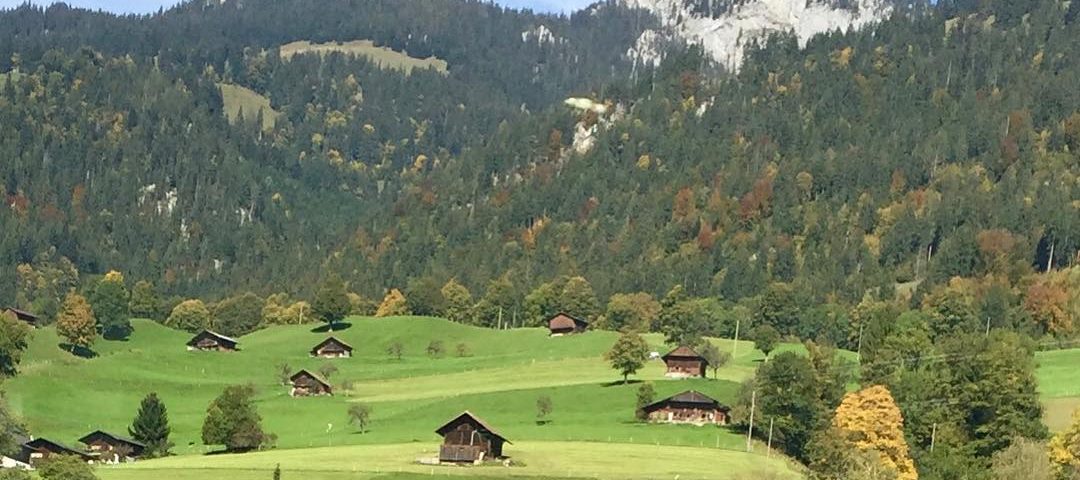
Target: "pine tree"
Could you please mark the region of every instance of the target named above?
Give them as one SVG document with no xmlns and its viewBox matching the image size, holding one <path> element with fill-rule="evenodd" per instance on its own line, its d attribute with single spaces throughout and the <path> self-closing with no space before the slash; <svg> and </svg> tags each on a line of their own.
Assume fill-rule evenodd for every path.
<svg viewBox="0 0 1080 480">
<path fill-rule="evenodd" d="M 146 445 L 146 455 L 150 457 L 157 457 L 169 455 L 169 451 L 173 445 L 169 440 L 171 430 L 169 425 L 168 416 L 165 404 L 159 398 L 156 393 L 150 393 L 142 400 L 138 412 L 129 429 L 129 435 Z"/>
</svg>

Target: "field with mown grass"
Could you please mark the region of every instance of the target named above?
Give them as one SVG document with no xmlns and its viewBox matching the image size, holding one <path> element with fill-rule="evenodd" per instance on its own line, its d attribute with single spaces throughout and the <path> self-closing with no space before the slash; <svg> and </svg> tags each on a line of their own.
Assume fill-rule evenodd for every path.
<svg viewBox="0 0 1080 480">
<path fill-rule="evenodd" d="M 357 40 L 345 42 L 332 42 L 317 44 L 306 41 L 296 41 L 281 46 L 279 50 L 281 58 L 287 60 L 297 54 L 316 53 L 322 55 L 333 53 L 366 57 L 370 61 L 376 64 L 382 69 L 394 69 L 409 75 L 413 69 L 425 69 L 432 68 L 445 75 L 448 71 L 448 63 L 444 60 L 435 57 L 421 58 L 412 57 L 405 53 L 396 51 L 390 48 L 377 46 L 371 40 Z"/>
<path fill-rule="evenodd" d="M 763 474 L 790 471 L 784 460 L 746 453 L 743 434 L 726 428 L 638 424 L 632 419 L 638 380 L 653 381 L 658 399 L 692 388 L 734 404 L 740 382 L 751 375 L 763 356 L 748 342 L 739 342 L 735 360 L 719 371 L 718 379 L 666 380 L 662 362 L 653 360 L 626 385 L 601 357 L 618 335 L 600 331 L 551 339 L 545 329 L 490 330 L 424 317 L 393 318 L 352 318 L 334 335 L 355 346 L 353 359 L 316 359 L 308 356 L 309 349 L 327 336 L 310 324 L 273 327 L 242 337 L 239 353 L 188 352 L 184 344 L 192 335 L 145 320 L 134 320 L 135 333 L 126 341 L 97 341 L 94 359 L 78 358 L 59 348 L 60 340 L 52 327 L 37 330 L 17 377 L 6 383 L 9 404 L 28 422 L 33 434 L 70 444 L 95 428 L 124 434 L 146 392 L 156 391 L 168 406 L 176 458 L 143 462 L 125 468 L 101 468 L 103 479 L 147 478 L 144 469 L 160 469 L 174 479 L 178 468 L 198 468 L 227 474 L 190 478 L 264 478 L 264 473 L 251 473 L 291 459 L 293 470 L 306 470 L 305 478 L 412 478 L 396 474 L 432 474 L 431 467 L 416 466 L 415 459 L 435 451 L 440 439 L 432 430 L 467 408 L 491 423 L 513 442 L 505 453 L 526 464 L 525 468 L 435 469 L 434 474 L 505 477 L 544 476 L 595 478 L 703 478 L 736 479 L 735 470 L 717 469 L 715 461 L 751 465 Z M 258 388 L 257 402 L 266 430 L 278 435 L 277 450 L 252 455 L 209 455 L 199 437 L 206 406 L 226 385 L 252 383 Z M 327 362 L 339 369 L 329 379 L 337 387 L 334 397 L 292 398 L 278 380 L 277 364 L 316 371 Z M 373 406 L 371 430 L 362 434 L 346 424 L 346 411 L 353 401 Z M 536 424 L 536 398 L 550 396 L 554 408 L 545 425 Z M 446 353 L 440 358 L 430 358 L 424 350 L 432 340 L 442 340 Z M 386 346 L 401 341 L 405 353 L 399 361 L 387 355 Z M 666 352 L 661 335 L 647 335 L 652 350 Z M 729 352 L 735 346 L 730 340 L 713 340 Z M 457 344 L 465 344 L 468 356 L 457 356 Z M 803 348 L 785 344 L 780 350 Z M 354 469 L 366 476 L 351 476 Z"/>
<path fill-rule="evenodd" d="M 1036 356 L 1039 366 L 1038 370 L 1039 390 L 1045 410 L 1044 415 L 1044 421 L 1052 431 L 1060 431 L 1070 424 L 1072 413 L 1080 407 L 1080 349 L 1061 350 L 1038 352 Z"/>
<path fill-rule="evenodd" d="M 269 98 L 245 87 L 231 84 L 219 83 L 218 85 L 222 95 L 223 105 L 226 116 L 231 123 L 236 123 L 242 110 L 246 122 L 253 121 L 261 110 L 263 116 L 262 121 L 262 129 L 267 130 L 272 129 L 281 113 L 273 109 Z"/>
</svg>

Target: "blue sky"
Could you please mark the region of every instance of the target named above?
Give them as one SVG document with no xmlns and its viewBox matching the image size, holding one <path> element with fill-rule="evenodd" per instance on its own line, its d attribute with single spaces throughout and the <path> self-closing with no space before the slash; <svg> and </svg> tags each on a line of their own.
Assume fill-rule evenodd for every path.
<svg viewBox="0 0 1080 480">
<path fill-rule="evenodd" d="M 69 5 L 93 9 L 102 9 L 122 13 L 144 13 L 155 12 L 162 6 L 170 6 L 176 4 L 179 0 L 65 0 Z M 569 12 L 590 5 L 595 0 L 496 0 L 497 3 L 512 7 L 519 8 L 527 7 L 537 11 L 554 12 Z M 26 0 L 0 0 L 0 8 L 11 8 L 22 4 Z M 34 3 L 52 3 L 51 0 L 33 0 Z"/>
</svg>

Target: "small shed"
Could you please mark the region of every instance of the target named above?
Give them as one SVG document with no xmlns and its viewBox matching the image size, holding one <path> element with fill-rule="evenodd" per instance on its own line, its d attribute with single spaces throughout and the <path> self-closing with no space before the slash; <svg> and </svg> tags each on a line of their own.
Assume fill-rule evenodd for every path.
<svg viewBox="0 0 1080 480">
<path fill-rule="evenodd" d="M 197 350 L 204 351 L 236 351 L 239 342 L 235 339 L 225 336 L 209 330 L 203 330 L 186 343 L 189 351 Z"/>
<path fill-rule="evenodd" d="M 730 409 L 708 396 L 696 391 L 689 390 L 646 406 L 643 409 L 651 422 L 662 423 L 689 424 L 701 426 L 710 424 L 717 425 L 727 425 Z"/>
<path fill-rule="evenodd" d="M 708 365 L 708 361 L 692 349 L 686 346 L 679 346 L 679 347 L 661 357 L 666 366 L 666 372 L 665 376 L 677 378 L 700 377 L 705 377 Z"/>
<path fill-rule="evenodd" d="M 31 312 L 15 308 L 10 307 L 4 309 L 2 313 L 6 314 L 9 313 L 14 315 L 17 319 L 25 322 L 34 327 L 40 326 L 41 322 L 41 317 Z"/>
<path fill-rule="evenodd" d="M 118 463 L 132 461 L 142 456 L 146 448 L 145 444 L 130 438 L 113 434 L 101 430 L 97 430 L 79 439 L 79 441 L 87 446 L 89 452 L 98 455 L 99 461 L 107 463 Z"/>
<path fill-rule="evenodd" d="M 503 458 L 503 443 L 511 443 L 483 420 L 469 412 L 465 411 L 436 430 L 436 433 L 444 438 L 443 443 L 440 447 L 439 461 L 449 463 L 478 463 L 486 460 Z"/>
<path fill-rule="evenodd" d="M 310 353 L 312 357 L 331 358 L 346 358 L 351 357 L 353 349 L 350 345 L 334 337 L 329 337 L 312 348 Z"/>
<path fill-rule="evenodd" d="M 317 375 L 306 370 L 301 370 L 290 377 L 291 384 L 290 395 L 295 397 L 300 396 L 311 396 L 332 395 L 332 387 L 328 382 Z"/>
<path fill-rule="evenodd" d="M 93 458 L 84 452 L 79 451 L 66 446 L 60 443 L 41 438 L 37 438 L 26 442 L 22 444 L 20 456 L 29 465 L 34 466 L 55 456 L 75 456 L 87 462 L 92 462 Z"/>
<path fill-rule="evenodd" d="M 587 321 L 581 319 L 565 313 L 561 312 L 551 317 L 548 321 L 551 336 L 559 336 L 585 332 L 589 325 Z"/>
</svg>

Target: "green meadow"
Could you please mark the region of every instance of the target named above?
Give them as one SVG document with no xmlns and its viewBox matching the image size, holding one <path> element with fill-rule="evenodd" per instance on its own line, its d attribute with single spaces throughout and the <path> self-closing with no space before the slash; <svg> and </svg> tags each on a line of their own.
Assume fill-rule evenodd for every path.
<svg viewBox="0 0 1080 480">
<path fill-rule="evenodd" d="M 739 342 L 735 359 L 719 372 L 718 379 L 666 380 L 662 363 L 654 359 L 626 385 L 601 357 L 618 335 L 599 331 L 573 336 L 550 338 L 545 329 L 490 330 L 424 317 L 393 318 L 349 318 L 349 327 L 333 333 L 356 348 L 351 359 L 311 359 L 309 349 L 329 334 L 315 332 L 312 324 L 274 327 L 241 337 L 241 352 L 188 352 L 184 344 L 192 335 L 145 320 L 134 320 L 135 333 L 126 341 L 97 341 L 95 358 L 78 358 L 60 349 L 54 328 L 37 330 L 18 375 L 6 384 L 9 403 L 27 422 L 35 435 L 70 444 L 94 429 L 125 433 L 144 394 L 156 391 L 168 405 L 177 457 L 100 470 L 104 478 L 146 478 L 143 469 L 160 469 L 172 478 L 214 478 L 210 471 L 228 472 L 228 478 L 260 478 L 278 462 L 311 478 L 409 478 L 412 474 L 509 477 L 652 478 L 738 478 L 739 471 L 713 468 L 714 461 L 751 466 L 762 475 L 792 471 L 781 458 L 745 453 L 745 436 L 727 428 L 639 424 L 632 419 L 638 380 L 653 381 L 659 398 L 694 388 L 729 404 L 735 401 L 740 382 L 750 376 L 763 357 L 749 342 Z M 255 384 L 265 429 L 278 437 L 275 451 L 244 455 L 202 455 L 211 451 L 199 439 L 206 406 L 226 385 L 243 383 Z M 415 459 L 432 453 L 440 441 L 434 429 L 465 409 L 480 415 L 514 443 L 505 452 L 524 467 L 468 469 L 420 466 Z M 278 364 L 314 370 L 328 363 L 339 369 L 329 379 L 336 388 L 334 397 L 292 398 L 277 378 Z M 346 424 L 346 411 L 351 402 L 363 402 L 373 407 L 371 430 L 362 434 Z M 539 396 L 550 396 L 554 408 L 546 423 L 537 424 L 535 403 Z M 432 340 L 442 340 L 447 354 L 431 359 L 424 350 Z M 401 341 L 405 351 L 400 361 L 387 355 L 386 346 Z M 646 336 L 654 351 L 666 352 L 661 335 Z M 728 340 L 713 340 L 723 349 L 731 350 L 737 346 Z M 457 356 L 457 345 L 465 344 L 469 355 Z M 801 349 L 796 344 L 781 349 Z"/>
<path fill-rule="evenodd" d="M 371 40 L 357 40 L 346 42 L 334 42 L 315 44 L 308 41 L 297 41 L 280 46 L 280 57 L 287 60 L 297 54 L 316 53 L 322 55 L 333 53 L 341 53 L 346 55 L 363 56 L 376 64 L 382 69 L 393 69 L 398 70 L 408 75 L 416 68 L 423 69 L 433 68 L 445 76 L 448 71 L 448 62 L 437 57 L 419 58 L 413 57 L 386 47 L 376 46 Z"/>
<path fill-rule="evenodd" d="M 245 119 L 250 121 L 256 118 L 258 112 L 262 111 L 262 129 L 267 130 L 272 129 L 281 113 L 273 109 L 269 98 L 245 87 L 231 84 L 218 83 L 222 96 L 225 113 L 230 122 L 235 123 L 242 111 Z"/>
<path fill-rule="evenodd" d="M 1036 356 L 1039 365 L 1038 376 L 1040 394 L 1043 400 L 1045 422 L 1052 432 L 1064 429 L 1069 424 L 1073 412 L 1080 407 L 1080 349 L 1051 351 L 1038 352 Z"/>
</svg>

